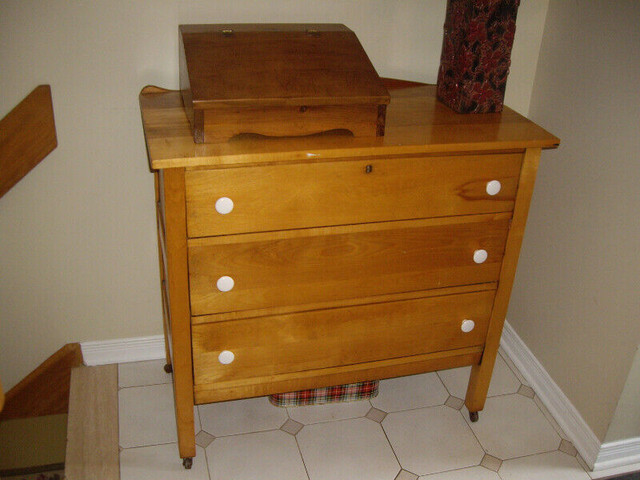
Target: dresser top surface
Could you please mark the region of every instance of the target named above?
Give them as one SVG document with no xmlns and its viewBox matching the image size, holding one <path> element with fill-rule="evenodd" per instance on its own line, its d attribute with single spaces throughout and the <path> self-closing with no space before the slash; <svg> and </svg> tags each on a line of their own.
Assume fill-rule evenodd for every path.
<svg viewBox="0 0 640 480">
<path fill-rule="evenodd" d="M 479 114 L 457 114 L 436 99 L 436 87 L 432 85 L 420 85 L 387 80 L 386 84 L 392 98 L 387 108 L 385 137 L 364 138 L 332 134 L 295 138 L 270 138 L 247 136 L 216 144 L 196 144 L 183 106 L 180 92 L 145 86 L 139 97 L 149 162 L 152 169 L 207 166 L 229 166 L 247 164 L 265 164 L 283 162 L 320 161 L 324 159 L 382 155 L 437 154 L 515 150 L 530 148 L 553 148 L 558 146 L 559 139 L 506 106 L 501 113 Z"/>
</svg>

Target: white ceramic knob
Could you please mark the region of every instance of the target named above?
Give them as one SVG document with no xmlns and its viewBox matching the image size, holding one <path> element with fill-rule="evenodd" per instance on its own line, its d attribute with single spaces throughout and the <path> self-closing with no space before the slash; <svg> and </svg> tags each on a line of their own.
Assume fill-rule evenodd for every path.
<svg viewBox="0 0 640 480">
<path fill-rule="evenodd" d="M 215 208 L 217 212 L 224 215 L 229 213 L 233 210 L 234 206 L 233 202 L 230 198 L 226 197 L 222 197 L 217 200 L 215 204 Z"/>
<path fill-rule="evenodd" d="M 486 185 L 486 190 L 487 194 L 492 196 L 497 194 L 499 193 L 501 189 L 501 185 L 500 181 L 496 180 L 491 180 L 493 181 L 489 181 Z"/>
<path fill-rule="evenodd" d="M 483 249 L 479 249 L 474 251 L 473 255 L 473 259 L 475 263 L 479 264 L 483 263 L 487 260 L 488 256 L 488 252 Z"/>
<path fill-rule="evenodd" d="M 223 292 L 227 292 L 233 289 L 234 285 L 234 281 L 232 277 L 226 276 L 221 276 L 217 281 L 216 285 L 219 291 Z"/>
<path fill-rule="evenodd" d="M 226 350 L 224 350 L 219 354 L 218 359 L 220 363 L 226 365 L 231 363 L 234 361 L 235 357 L 234 353 L 230 351 Z"/>
<path fill-rule="evenodd" d="M 462 322 L 461 327 L 462 332 L 467 333 L 471 332 L 475 327 L 475 322 L 472 320 L 468 319 L 464 319 Z"/>
</svg>

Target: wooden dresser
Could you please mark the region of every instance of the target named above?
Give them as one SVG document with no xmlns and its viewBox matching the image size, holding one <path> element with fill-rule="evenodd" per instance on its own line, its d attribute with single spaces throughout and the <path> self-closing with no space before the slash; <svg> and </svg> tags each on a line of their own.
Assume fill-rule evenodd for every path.
<svg viewBox="0 0 640 480">
<path fill-rule="evenodd" d="M 339 134 L 282 139 L 247 136 L 216 144 L 195 144 L 179 93 L 148 86 L 139 94 L 150 168 L 155 174 L 161 279 L 168 366 L 173 372 L 180 455 L 188 468 L 195 453 L 193 405 L 366 380 L 380 379 L 468 365 L 473 366 L 465 402 L 475 422 L 484 405 L 506 313 L 541 149 L 557 147 L 559 139 L 506 107 L 501 114 L 457 115 L 435 99 L 435 87 L 385 80 L 391 95 L 384 137 L 358 138 Z"/>
</svg>

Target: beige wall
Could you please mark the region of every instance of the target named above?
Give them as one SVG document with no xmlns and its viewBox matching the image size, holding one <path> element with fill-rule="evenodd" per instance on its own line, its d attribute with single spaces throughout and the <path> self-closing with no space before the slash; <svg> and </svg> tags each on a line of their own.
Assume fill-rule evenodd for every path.
<svg viewBox="0 0 640 480">
<path fill-rule="evenodd" d="M 1 0 L 0 11 L 0 117 L 4 115 L 39 83 L 51 83 L 59 144 L 58 148 L 0 201 L 0 373 L 8 389 L 65 343 L 162 334 L 156 251 L 152 175 L 148 172 L 137 100 L 138 91 L 147 84 L 178 88 L 178 54 L 177 27 L 179 23 L 258 22 L 340 22 L 354 29 L 381 75 L 435 83 L 440 51 L 446 0 L 253 0 L 133 0 Z M 520 9 L 506 102 L 523 113 L 527 113 L 548 0 L 528 1 Z"/>
<path fill-rule="evenodd" d="M 640 299 L 637 276 L 640 271 L 640 193 L 640 165 L 638 155 L 640 148 L 640 55 L 640 3 L 633 0 L 607 2 L 550 0 L 529 116 L 560 137 L 563 142 L 558 150 L 544 152 L 508 316 L 513 327 L 574 405 L 600 440 L 611 441 L 640 435 L 640 424 L 629 425 L 613 437 L 606 436 L 628 375 L 640 338 Z M 633 411 L 619 412 L 626 418 L 640 418 L 640 377 L 632 378 L 636 401 L 620 406 Z"/>
<path fill-rule="evenodd" d="M 640 390 L 640 348 L 637 348 L 634 358 L 631 369 L 621 395 L 605 438 L 605 442 L 612 442 L 640 436 L 640 407 L 638 399 Z"/>
</svg>

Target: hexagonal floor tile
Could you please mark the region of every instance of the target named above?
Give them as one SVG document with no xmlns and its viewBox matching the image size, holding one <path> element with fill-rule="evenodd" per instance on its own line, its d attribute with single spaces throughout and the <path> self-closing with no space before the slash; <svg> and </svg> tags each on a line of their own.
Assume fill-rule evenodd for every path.
<svg viewBox="0 0 640 480">
<path fill-rule="evenodd" d="M 193 460 L 193 465 L 191 469 L 185 469 L 179 456 L 177 443 L 125 449 L 120 454 L 120 480 L 155 480 L 160 479 L 183 480 L 209 480 L 205 450 L 196 446 L 196 456 Z"/>
<path fill-rule="evenodd" d="M 215 439 L 206 449 L 211 480 L 249 479 L 272 480 L 307 480 L 307 475 L 294 437 L 282 431 L 273 431 L 229 436 Z"/>
<path fill-rule="evenodd" d="M 591 478 L 583 469 L 579 464 L 576 458 L 555 450 L 554 452 L 524 457 L 505 461 L 499 471 L 500 477 L 504 480 L 588 480 Z"/>
<path fill-rule="evenodd" d="M 560 444 L 561 439 L 542 413 L 533 400 L 518 394 L 488 398 L 484 409 L 480 413 L 479 422 L 470 423 L 466 414 L 465 416 L 477 438 L 488 454 L 503 460 L 557 450 Z M 467 413 L 466 407 L 463 411 Z"/>
<path fill-rule="evenodd" d="M 394 478 L 401 469 L 380 425 L 365 418 L 354 419 L 309 425 L 304 427 L 297 436 L 301 452 L 311 480 L 339 480 L 361 478 L 369 480 L 388 480 Z"/>
<path fill-rule="evenodd" d="M 259 397 L 248 399 L 208 404 L 198 406 L 202 429 L 216 437 L 238 434 L 278 429 L 289 419 L 285 408 L 272 406 L 267 397 Z"/>
<path fill-rule="evenodd" d="M 165 360 L 153 360 L 147 361 L 127 363 L 118 365 L 118 382 L 120 388 L 127 387 L 172 383 L 172 375 L 164 371 Z"/>
<path fill-rule="evenodd" d="M 494 480 L 501 480 L 497 473 L 480 466 L 467 468 L 443 473 L 419 477 L 419 480 Z"/>
<path fill-rule="evenodd" d="M 479 465 L 485 453 L 463 418 L 460 412 L 445 406 L 437 406 L 428 408 L 392 413 L 383 420 L 382 425 L 397 456 L 403 468 L 418 475 L 423 475 Z"/>
<path fill-rule="evenodd" d="M 328 403 L 321 405 L 314 405 L 291 407 L 287 408 L 290 418 L 306 425 L 311 424 L 329 421 L 353 418 L 364 417 L 371 408 L 371 404 L 366 400 L 358 400 L 360 401 Z"/>
<path fill-rule="evenodd" d="M 177 435 L 172 384 L 167 384 L 125 388 L 118 391 L 119 409 L 119 433 L 120 445 L 125 448 L 152 445 L 177 441 Z"/>
<path fill-rule="evenodd" d="M 375 407 L 386 412 L 392 412 L 441 405 L 446 401 L 449 395 L 441 381 L 435 373 L 429 373 L 396 378 L 380 381 L 379 392 L 378 396 L 371 399 L 371 404 Z"/>
<path fill-rule="evenodd" d="M 498 354 L 496 361 L 488 393 L 489 397 L 514 393 L 520 388 L 521 384 L 517 377 L 511 370 L 502 357 Z M 465 398 L 471 367 L 463 367 L 452 369 L 439 371 L 438 374 L 447 389 L 453 396 L 463 399 Z"/>
</svg>

